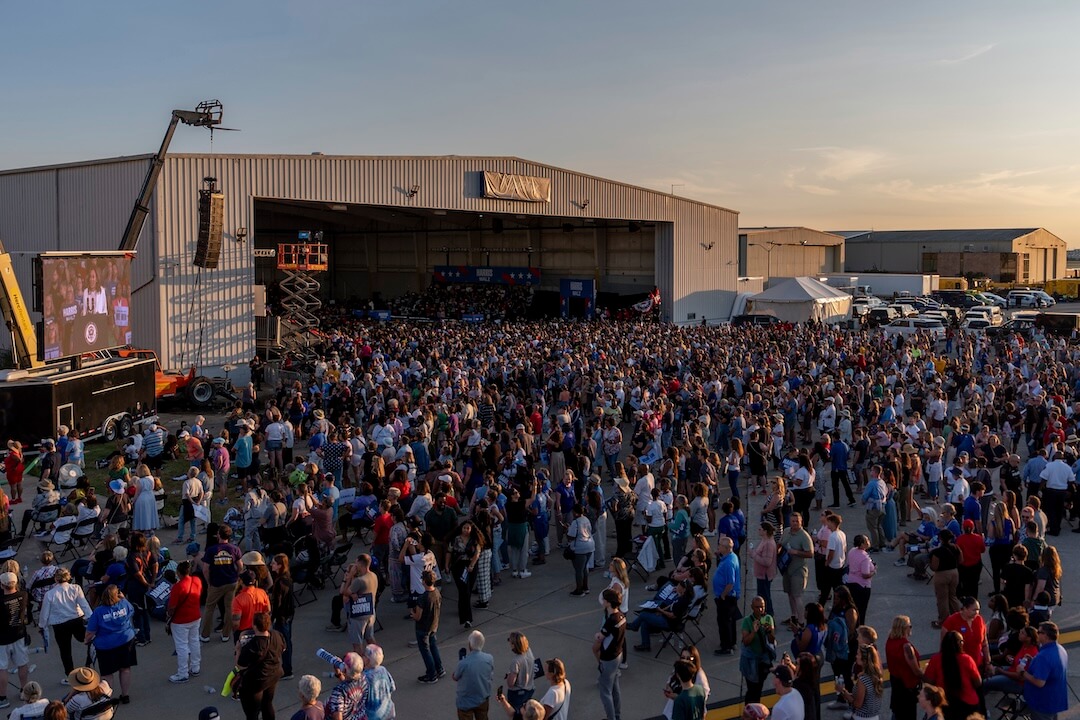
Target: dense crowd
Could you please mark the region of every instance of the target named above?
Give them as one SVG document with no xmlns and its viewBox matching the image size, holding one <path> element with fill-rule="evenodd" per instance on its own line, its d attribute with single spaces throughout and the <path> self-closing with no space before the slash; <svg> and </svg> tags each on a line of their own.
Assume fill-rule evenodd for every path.
<svg viewBox="0 0 1080 720">
<path fill-rule="evenodd" d="M 497 607 L 504 576 L 524 582 L 555 553 L 565 556 L 575 598 L 590 594 L 592 577 L 603 571 L 602 618 L 593 647 L 599 668 L 596 683 L 607 720 L 622 718 L 620 683 L 629 655 L 693 623 L 708 628 L 708 605 L 715 609 L 715 656 L 738 656 L 745 716 L 759 720 L 771 712 L 759 702 L 767 684 L 778 694 L 772 718 L 812 720 L 826 708 L 866 720 L 889 710 L 899 720 L 925 716 L 965 719 L 1005 694 L 1035 718 L 1053 717 L 1067 708 L 1066 657 L 1051 617 L 1061 598 L 1060 535 L 1075 519 L 1080 382 L 1079 347 L 1062 339 L 964 338 L 955 347 L 920 336 L 905 339 L 818 326 L 681 328 L 651 323 L 369 324 L 343 317 L 328 331 L 321 357 L 300 380 L 249 389 L 213 438 L 200 420 L 179 435 L 176 451 L 190 458 L 193 469 L 184 483 L 178 545 L 192 541 L 199 509 L 233 502 L 229 487 L 240 484 L 244 498 L 212 532 L 206 551 L 194 548 L 168 599 L 177 650 L 179 683 L 198 672 L 198 647 L 214 630 L 237 643 L 238 692 L 248 718 L 272 718 L 276 682 L 290 675 L 294 584 L 335 581 L 320 571 L 349 536 L 365 550 L 351 559 L 334 600 L 331 628 L 345 631 L 350 654 L 330 658 L 340 681 L 323 706 L 315 677 L 300 679 L 304 718 L 392 718 L 393 692 L 408 692 L 387 673 L 374 634 L 386 602 L 406 605 L 425 670 L 418 683 L 438 683 L 446 673 L 437 642 L 446 591 L 460 626 L 471 629 L 474 608 Z M 535 665 L 525 634 L 512 633 L 513 664 L 496 694 L 494 661 L 476 630 L 453 674 L 459 718 L 485 718 L 493 702 L 511 717 L 570 718 L 571 682 L 558 657 Z M 871 620 L 874 579 L 887 572 L 911 574 L 911 595 L 933 597 L 940 646 L 915 649 L 908 615 Z M 701 718 L 710 691 L 700 649 L 679 634 L 679 656 L 657 709 L 674 719 Z M 119 495 L 153 492 L 153 459 L 170 444 L 159 437 L 143 444 L 132 480 L 120 460 L 114 470 Z M 142 558 L 157 529 L 139 520 L 130 534 L 120 525 L 112 544 Z M 628 568 L 636 562 L 650 571 L 652 597 L 631 606 Z M 827 665 L 836 679 L 836 700 L 822 705 L 820 681 Z M 106 607 L 117 585 L 111 573 L 96 584 Z M 774 607 L 773 584 L 779 576 L 789 608 Z M 153 578 L 154 571 L 124 561 L 120 567 Z M 149 638 L 148 624 L 129 633 L 136 644 Z M 857 513 L 868 531 L 846 536 Z"/>
<path fill-rule="evenodd" d="M 502 320 L 515 321 L 525 318 L 528 314 L 533 295 L 533 286 L 494 284 L 453 284 L 433 283 L 419 293 L 412 292 L 403 294 L 389 301 L 389 308 L 393 315 L 414 318 L 422 318 L 442 320 L 459 319 L 467 315 L 482 315 L 488 320 Z"/>
</svg>

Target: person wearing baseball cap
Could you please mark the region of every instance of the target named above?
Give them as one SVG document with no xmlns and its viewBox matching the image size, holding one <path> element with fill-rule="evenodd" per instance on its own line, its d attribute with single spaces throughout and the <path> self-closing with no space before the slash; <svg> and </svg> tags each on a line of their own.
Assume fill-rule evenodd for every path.
<svg viewBox="0 0 1080 720">
<path fill-rule="evenodd" d="M 252 628 L 254 615 L 261 612 L 270 613 L 270 602 L 267 593 L 261 588 L 257 587 L 257 577 L 254 571 L 245 569 L 240 575 L 240 582 L 242 587 L 233 599 L 231 609 L 234 632 L 233 641 L 237 641 L 243 632 Z"/>
<path fill-rule="evenodd" d="M 774 720 L 804 720 L 805 711 L 802 698 L 798 692 L 794 692 L 792 687 L 795 677 L 794 671 L 788 664 L 780 664 L 772 669 L 773 687 L 779 699 L 773 707 L 770 717 Z"/>
</svg>

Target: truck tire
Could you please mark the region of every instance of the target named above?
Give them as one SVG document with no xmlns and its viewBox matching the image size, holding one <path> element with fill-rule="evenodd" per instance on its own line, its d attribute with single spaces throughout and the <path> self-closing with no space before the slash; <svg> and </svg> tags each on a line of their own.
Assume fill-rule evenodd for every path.
<svg viewBox="0 0 1080 720">
<path fill-rule="evenodd" d="M 193 407 L 200 408 L 208 407 L 212 403 L 215 393 L 214 385 L 205 377 L 200 376 L 193 379 L 188 385 L 186 389 L 187 396 L 190 403 Z"/>
<path fill-rule="evenodd" d="M 102 436 L 106 442 L 113 442 L 117 440 L 119 436 L 118 433 L 118 424 L 115 418 L 107 420 L 104 426 Z"/>
<path fill-rule="evenodd" d="M 131 417 L 125 414 L 119 421 L 118 429 L 119 433 L 119 437 L 126 438 L 131 436 L 133 431 L 133 422 Z"/>
</svg>

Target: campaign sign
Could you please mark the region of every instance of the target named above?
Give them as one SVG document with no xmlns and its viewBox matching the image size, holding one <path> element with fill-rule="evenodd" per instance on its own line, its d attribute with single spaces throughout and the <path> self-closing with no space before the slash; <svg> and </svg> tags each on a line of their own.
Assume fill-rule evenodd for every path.
<svg viewBox="0 0 1080 720">
<path fill-rule="evenodd" d="M 538 285 L 540 281 L 540 269 L 527 267 L 483 266 L 436 266 L 434 270 L 434 281 L 442 283 L 471 283 L 521 285 Z"/>
</svg>

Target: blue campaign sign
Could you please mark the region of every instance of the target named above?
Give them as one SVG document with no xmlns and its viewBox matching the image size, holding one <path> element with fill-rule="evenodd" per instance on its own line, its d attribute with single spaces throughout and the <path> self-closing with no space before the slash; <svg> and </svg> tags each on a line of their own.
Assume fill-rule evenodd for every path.
<svg viewBox="0 0 1080 720">
<path fill-rule="evenodd" d="M 563 317 L 569 317 L 569 299 L 585 299 L 584 308 L 586 318 L 592 318 L 595 311 L 596 286 L 594 279 L 560 279 L 560 309 Z"/>
<path fill-rule="evenodd" d="M 367 315 L 366 311 L 359 309 L 355 309 L 351 311 L 352 316 L 358 318 L 363 319 Z"/>
<path fill-rule="evenodd" d="M 482 314 L 463 314 L 461 318 L 463 322 L 478 323 L 483 322 L 486 317 Z"/>
<path fill-rule="evenodd" d="M 385 322 L 391 320 L 391 312 L 388 310 L 372 310 L 368 312 L 368 316 L 372 319 Z"/>
<path fill-rule="evenodd" d="M 487 266 L 436 266 L 434 270 L 434 281 L 444 283 L 475 283 L 521 285 L 538 285 L 540 281 L 540 269 L 527 267 Z"/>
</svg>

